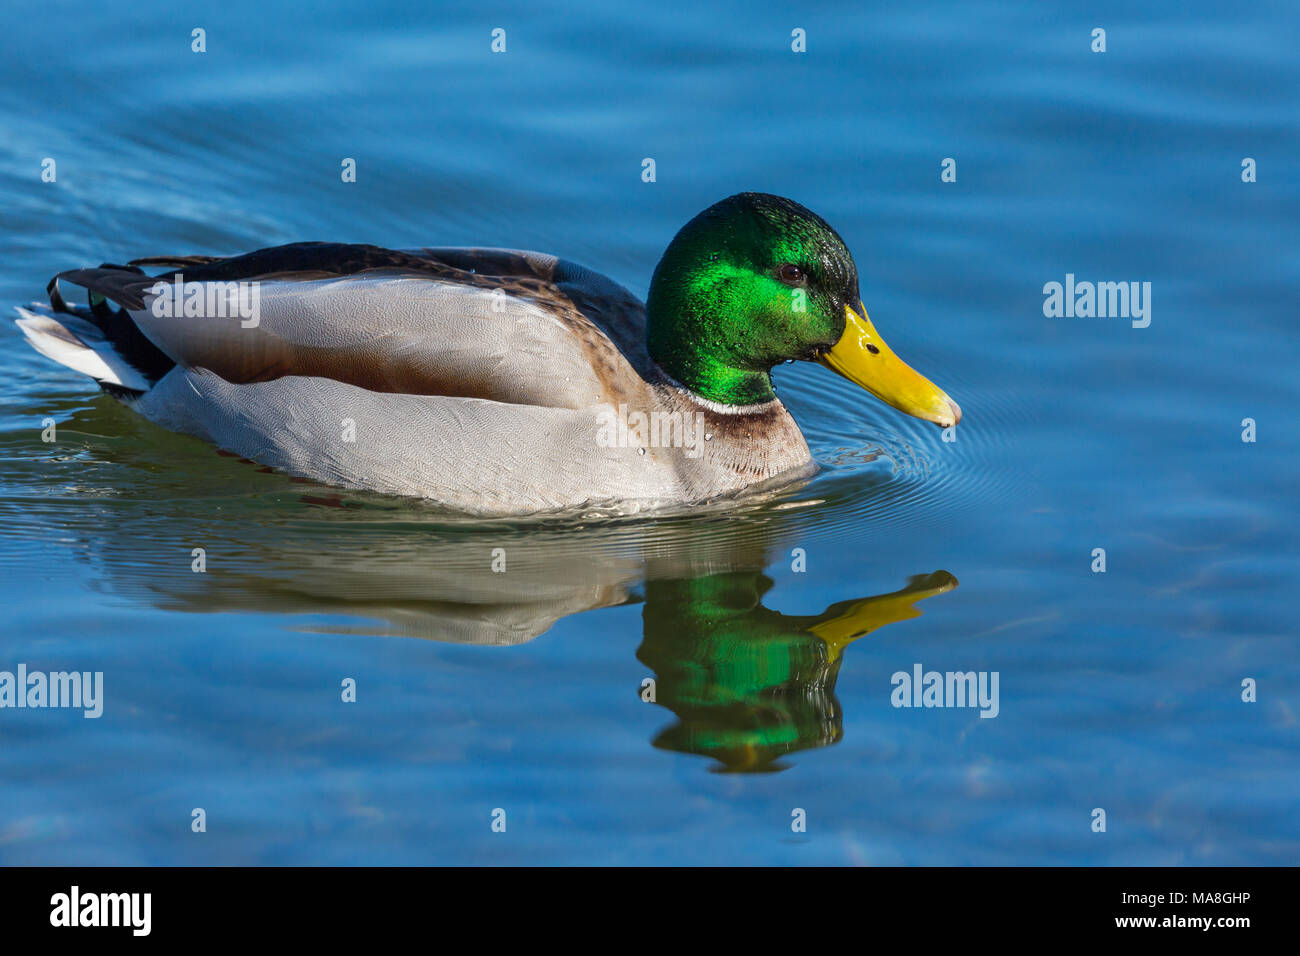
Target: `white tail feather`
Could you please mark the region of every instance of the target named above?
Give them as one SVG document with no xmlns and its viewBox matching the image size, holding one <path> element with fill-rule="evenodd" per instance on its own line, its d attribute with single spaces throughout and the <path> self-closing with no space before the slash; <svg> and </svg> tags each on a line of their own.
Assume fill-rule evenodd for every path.
<svg viewBox="0 0 1300 956">
<path fill-rule="evenodd" d="M 75 334 L 68 326 L 86 324 L 77 320 L 71 320 L 66 324 L 50 316 L 39 315 L 18 306 L 19 319 L 15 321 L 32 347 L 44 356 L 103 383 L 143 392 L 149 390 L 150 384 L 141 374 L 115 352 L 111 344 L 101 338 Z"/>
</svg>

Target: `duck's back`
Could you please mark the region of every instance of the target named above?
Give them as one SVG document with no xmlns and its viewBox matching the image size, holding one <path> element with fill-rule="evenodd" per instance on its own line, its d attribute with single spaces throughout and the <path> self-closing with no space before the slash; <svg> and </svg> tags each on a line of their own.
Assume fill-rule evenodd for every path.
<svg viewBox="0 0 1300 956">
<path fill-rule="evenodd" d="M 65 285 L 82 286 L 106 318 L 113 305 L 125 310 L 142 335 L 174 364 L 211 371 L 237 385 L 299 374 L 324 377 L 380 392 L 471 397 L 555 407 L 585 407 L 602 400 L 602 390 L 622 384 L 628 372 L 645 375 L 644 306 L 624 288 L 599 274 L 545 254 L 500 249 L 428 249 L 401 251 L 363 245 L 300 242 L 229 258 L 161 257 L 137 260 L 125 267 L 110 266 L 62 272 L 50 286 L 54 310 L 66 310 Z M 200 314 L 189 312 L 190 295 L 198 295 Z M 145 266 L 168 266 L 167 271 L 145 273 Z"/>
</svg>

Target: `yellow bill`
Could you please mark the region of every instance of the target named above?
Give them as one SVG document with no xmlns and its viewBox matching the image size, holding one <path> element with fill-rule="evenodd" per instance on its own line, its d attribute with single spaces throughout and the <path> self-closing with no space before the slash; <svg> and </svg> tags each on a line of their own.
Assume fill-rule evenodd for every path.
<svg viewBox="0 0 1300 956">
<path fill-rule="evenodd" d="M 957 424 L 962 418 L 961 408 L 943 391 L 896 356 L 873 326 L 862 303 L 861 314 L 846 306 L 846 328 L 840 340 L 819 359 L 821 363 L 902 412 L 947 427 Z"/>
</svg>

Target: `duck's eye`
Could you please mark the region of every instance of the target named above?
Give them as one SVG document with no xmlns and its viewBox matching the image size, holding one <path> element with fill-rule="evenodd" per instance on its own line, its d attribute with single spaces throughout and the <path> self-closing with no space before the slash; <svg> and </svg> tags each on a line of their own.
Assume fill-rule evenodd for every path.
<svg viewBox="0 0 1300 956">
<path fill-rule="evenodd" d="M 800 283 L 806 280 L 806 274 L 804 270 L 796 265 L 788 263 L 780 266 L 778 272 L 781 279 L 786 282 L 791 283 Z"/>
</svg>

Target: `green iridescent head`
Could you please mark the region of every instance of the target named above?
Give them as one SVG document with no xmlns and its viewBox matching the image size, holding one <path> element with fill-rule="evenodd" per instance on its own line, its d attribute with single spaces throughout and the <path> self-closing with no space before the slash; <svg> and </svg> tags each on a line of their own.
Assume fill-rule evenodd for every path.
<svg viewBox="0 0 1300 956">
<path fill-rule="evenodd" d="M 900 361 L 875 332 L 860 301 L 857 268 L 842 238 L 824 219 L 792 200 L 764 193 L 740 193 L 711 206 L 686 224 L 671 242 L 654 272 L 647 301 L 647 343 L 651 356 L 665 372 L 702 398 L 732 406 L 755 404 L 775 398 L 769 371 L 777 364 L 791 360 L 820 361 L 899 409 L 946 426 L 960 419 L 960 411 L 942 391 Z"/>
</svg>

